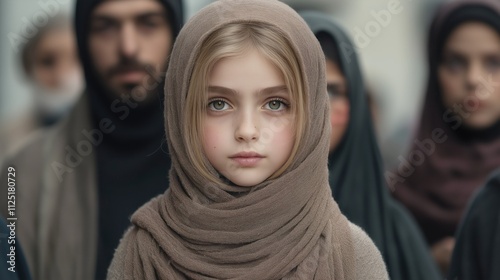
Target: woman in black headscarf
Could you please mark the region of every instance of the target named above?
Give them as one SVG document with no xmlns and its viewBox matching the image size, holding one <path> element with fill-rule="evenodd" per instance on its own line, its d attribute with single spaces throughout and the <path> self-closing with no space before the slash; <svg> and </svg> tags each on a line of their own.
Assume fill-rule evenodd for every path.
<svg viewBox="0 0 500 280">
<path fill-rule="evenodd" d="M 429 77 L 422 115 L 413 146 L 408 156 L 409 172 L 403 172 L 401 167 L 393 175 L 391 184 L 395 188 L 394 196 L 408 208 L 417 220 L 428 243 L 432 248 L 433 255 L 443 272 L 447 273 L 455 241 L 454 236 L 467 204 L 473 194 L 484 182 L 492 171 L 500 167 L 500 88 L 498 84 L 500 77 L 500 2 L 489 0 L 463 0 L 446 2 L 437 12 L 430 29 L 428 43 Z"/>
<path fill-rule="evenodd" d="M 330 97 L 332 132 L 329 161 L 330 169 L 330 185 L 341 210 L 351 221 L 364 229 L 379 248 L 385 260 L 391 279 L 439 279 L 438 271 L 433 263 L 419 230 L 407 212 L 391 198 L 384 182 L 382 161 L 373 128 L 370 111 L 355 48 L 343 30 L 327 16 L 313 12 L 303 12 L 302 15 L 320 42 L 327 60 L 327 80 Z"/>
</svg>

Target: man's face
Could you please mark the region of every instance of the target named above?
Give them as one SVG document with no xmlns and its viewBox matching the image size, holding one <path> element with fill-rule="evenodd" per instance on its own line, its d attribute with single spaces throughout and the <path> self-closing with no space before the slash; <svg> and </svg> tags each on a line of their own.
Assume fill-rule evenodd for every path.
<svg viewBox="0 0 500 280">
<path fill-rule="evenodd" d="M 166 65 L 166 61 L 172 46 L 173 36 L 166 9 L 158 0 L 106 0 L 92 11 L 90 20 L 89 43 L 90 56 L 98 76 L 105 86 L 118 96 L 140 93 L 146 94 L 160 88 L 159 80 L 163 78 Z M 145 95 L 141 99 L 148 99 Z"/>
</svg>

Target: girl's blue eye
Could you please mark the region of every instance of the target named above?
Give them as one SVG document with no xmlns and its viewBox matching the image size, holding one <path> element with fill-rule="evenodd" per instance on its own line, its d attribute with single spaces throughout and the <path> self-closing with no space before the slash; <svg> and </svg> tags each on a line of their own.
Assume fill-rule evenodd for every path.
<svg viewBox="0 0 500 280">
<path fill-rule="evenodd" d="M 266 103 L 265 108 L 274 111 L 280 111 L 286 109 L 288 106 L 289 105 L 282 100 L 278 99 L 274 99 Z"/>
<path fill-rule="evenodd" d="M 209 102 L 209 104 L 208 105 L 211 110 L 216 111 L 221 111 L 226 110 L 229 108 L 229 104 L 226 102 L 222 100 L 216 100 Z"/>
</svg>

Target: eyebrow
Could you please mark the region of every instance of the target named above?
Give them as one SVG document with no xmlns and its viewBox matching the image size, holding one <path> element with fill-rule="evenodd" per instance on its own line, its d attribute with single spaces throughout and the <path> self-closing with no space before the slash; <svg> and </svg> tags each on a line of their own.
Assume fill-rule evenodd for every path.
<svg viewBox="0 0 500 280">
<path fill-rule="evenodd" d="M 232 89 L 224 87 L 218 86 L 209 86 L 208 89 L 209 92 L 222 94 L 227 95 L 236 95 L 238 92 Z M 260 94 L 266 95 L 275 94 L 282 91 L 286 91 L 288 88 L 284 85 L 278 85 L 280 86 L 268 87 L 270 88 L 265 88 L 259 91 L 259 95 Z"/>
<path fill-rule="evenodd" d="M 463 57 L 465 56 L 464 53 L 458 50 L 452 49 L 443 49 L 442 54 L 444 56 L 458 56 Z"/>
<path fill-rule="evenodd" d="M 137 14 L 136 14 L 132 16 L 134 20 L 143 20 L 147 18 L 155 17 L 159 17 L 166 18 L 167 16 L 168 15 L 164 12 L 152 11 L 145 11 L 145 12 Z M 121 18 L 114 15 L 110 14 L 103 13 L 105 14 L 99 14 L 91 16 L 91 21 L 119 21 L 120 19 Z"/>
</svg>

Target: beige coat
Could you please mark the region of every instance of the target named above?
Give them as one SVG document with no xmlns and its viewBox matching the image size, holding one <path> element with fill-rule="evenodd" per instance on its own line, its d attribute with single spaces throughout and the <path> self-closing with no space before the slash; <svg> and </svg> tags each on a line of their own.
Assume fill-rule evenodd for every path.
<svg viewBox="0 0 500 280">
<path fill-rule="evenodd" d="M 83 96 L 69 116 L 53 127 L 36 133 L 21 149 L 6 158 L 2 165 L 2 181 L 7 181 L 6 176 L 7 169 L 10 165 L 16 169 L 16 224 L 17 236 L 23 246 L 33 279 L 60 279 L 85 280 L 94 278 L 97 237 L 97 205 L 94 148 L 83 132 L 92 130 L 89 120 L 87 99 Z M 0 213 L 8 218 L 6 195 L 0 195 Z M 7 194 L 7 184 L 0 184 L 1 194 Z"/>
</svg>

